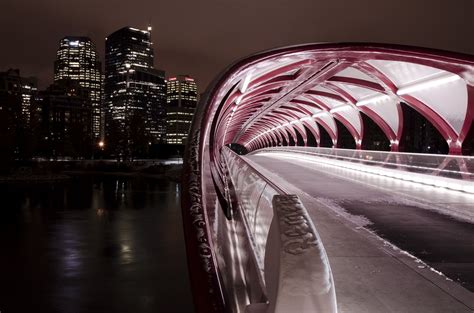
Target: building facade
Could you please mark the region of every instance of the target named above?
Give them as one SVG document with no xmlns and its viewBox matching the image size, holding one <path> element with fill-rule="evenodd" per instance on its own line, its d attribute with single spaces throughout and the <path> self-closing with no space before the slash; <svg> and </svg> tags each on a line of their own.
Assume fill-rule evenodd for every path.
<svg viewBox="0 0 474 313">
<path fill-rule="evenodd" d="M 130 27 L 125 27 L 106 37 L 105 74 L 105 81 L 106 131 L 106 141 L 118 148 L 118 153 L 142 153 L 145 145 L 165 142 L 166 126 L 166 115 L 165 111 L 166 93 L 165 72 L 154 68 L 154 53 L 151 38 L 151 26 L 146 31 Z"/>
<path fill-rule="evenodd" d="M 54 81 L 69 80 L 76 81 L 82 89 L 88 93 L 88 97 L 92 111 L 92 117 L 91 121 L 92 137 L 95 143 L 103 139 L 102 124 L 103 117 L 102 100 L 102 72 L 101 63 L 94 43 L 87 37 L 80 37 L 68 36 L 60 40 L 59 47 L 54 65 Z"/>
<path fill-rule="evenodd" d="M 90 157 L 92 149 L 90 143 L 93 136 L 92 125 L 93 110 L 89 103 L 89 91 L 79 85 L 79 82 L 71 80 L 61 80 L 54 83 L 44 91 L 40 91 L 35 97 L 32 106 L 32 128 L 34 132 L 35 140 L 37 146 L 35 147 L 36 155 L 55 158 L 68 157 L 78 158 L 79 157 Z"/>
<path fill-rule="evenodd" d="M 13 108 L 7 108 L 8 103 L 12 104 L 12 100 L 18 102 L 19 107 L 18 107 L 20 115 L 18 117 L 22 119 L 22 123 L 28 126 L 30 121 L 30 109 L 32 97 L 34 96 L 37 91 L 37 79 L 34 77 L 24 77 L 20 76 L 20 71 L 17 69 L 10 69 L 5 72 L 0 72 L 0 95 L 1 99 L 0 106 L 2 110 L 9 110 Z M 8 102 L 6 101 L 8 97 Z"/>
<path fill-rule="evenodd" d="M 167 82 L 167 144 L 178 144 L 182 145 L 186 143 L 187 138 L 197 104 L 197 86 L 193 78 L 186 75 L 180 75 L 176 77 L 170 77 Z"/>
<path fill-rule="evenodd" d="M 30 126 L 31 118 L 31 101 L 37 90 L 37 83 L 35 78 L 29 77 L 21 77 L 19 69 L 10 69 L 4 72 L 0 72 L 0 162 L 4 162 L 8 160 L 27 158 L 32 154 L 31 143 L 31 130 Z"/>
</svg>

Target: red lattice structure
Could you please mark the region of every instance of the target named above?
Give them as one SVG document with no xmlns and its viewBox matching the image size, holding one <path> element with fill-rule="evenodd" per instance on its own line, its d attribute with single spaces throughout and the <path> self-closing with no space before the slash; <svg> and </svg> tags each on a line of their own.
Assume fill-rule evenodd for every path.
<svg viewBox="0 0 474 313">
<path fill-rule="evenodd" d="M 227 200 L 226 193 L 225 168 L 222 163 L 221 148 L 232 143 L 240 144 L 250 151 L 262 148 L 297 142 L 300 137 L 306 146 L 310 132 L 319 145 L 322 128 L 328 133 L 334 148 L 338 147 L 337 120 L 347 128 L 359 149 L 365 134 L 361 113 L 366 114 L 383 132 L 390 142 L 391 151 L 398 152 L 403 130 L 403 118 L 401 103 L 405 103 L 427 119 L 438 131 L 446 141 L 450 154 L 461 154 L 462 146 L 468 135 L 474 116 L 474 56 L 411 47 L 369 44 L 350 44 L 310 44 L 277 49 L 254 55 L 236 62 L 220 75 L 209 87 L 198 107 L 189 140 L 183 198 L 183 214 L 192 284 L 197 312 L 220 312 L 225 310 L 225 290 L 231 288 L 220 280 L 214 239 L 211 231 L 213 211 L 218 203 L 225 209 Z"/>
</svg>

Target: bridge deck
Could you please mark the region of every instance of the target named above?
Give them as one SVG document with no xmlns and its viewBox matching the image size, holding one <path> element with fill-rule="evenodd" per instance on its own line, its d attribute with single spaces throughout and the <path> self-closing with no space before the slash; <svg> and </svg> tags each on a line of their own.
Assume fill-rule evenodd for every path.
<svg viewBox="0 0 474 313">
<path fill-rule="evenodd" d="M 472 312 L 474 308 L 474 243 L 474 225 L 470 222 L 473 200 L 472 196 L 451 192 L 434 192 L 432 187 L 413 188 L 389 179 L 372 177 L 368 175 L 335 171 L 329 174 L 326 168 L 296 160 L 283 159 L 265 154 L 256 154 L 245 157 L 264 175 L 275 182 L 287 192 L 297 194 L 308 210 L 325 245 L 334 275 L 339 312 Z M 465 221 L 453 218 L 448 215 L 463 216 L 464 212 Z M 446 276 L 438 274 L 437 271 L 443 272 Z"/>
</svg>

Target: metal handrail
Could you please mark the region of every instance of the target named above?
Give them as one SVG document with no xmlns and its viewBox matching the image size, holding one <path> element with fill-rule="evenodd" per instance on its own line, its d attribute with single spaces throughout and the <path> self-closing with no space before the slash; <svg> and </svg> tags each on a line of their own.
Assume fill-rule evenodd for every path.
<svg viewBox="0 0 474 313">
<path fill-rule="evenodd" d="M 259 174 L 258 168 L 257 170 L 254 165 L 250 163 L 247 159 L 239 155 L 229 148 L 227 147 L 222 148 L 240 158 L 245 164 L 263 180 L 269 185 L 281 194 L 287 194 L 287 192 L 281 187 L 263 175 Z"/>
<path fill-rule="evenodd" d="M 320 237 L 304 206 L 296 195 L 290 195 L 282 188 L 260 173 L 251 163 L 228 148 L 223 151 L 224 163 L 229 168 L 230 180 L 234 180 L 226 156 L 238 157 L 265 184 L 257 202 L 256 213 L 260 205 L 260 200 L 267 186 L 271 187 L 277 194 L 273 196 L 271 205 L 273 214 L 265 243 L 264 267 L 262 273 L 264 277 L 264 293 L 268 302 L 252 303 L 245 308 L 247 313 L 318 312 L 337 313 L 337 306 L 334 282 L 327 255 Z M 244 212 L 241 216 L 251 242 L 255 241 Z M 250 255 L 258 259 L 256 251 L 251 251 Z"/>
</svg>

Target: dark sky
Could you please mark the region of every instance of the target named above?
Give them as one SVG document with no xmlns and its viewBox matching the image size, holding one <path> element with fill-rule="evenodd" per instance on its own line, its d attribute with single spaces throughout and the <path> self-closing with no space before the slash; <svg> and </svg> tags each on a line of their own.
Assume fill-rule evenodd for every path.
<svg viewBox="0 0 474 313">
<path fill-rule="evenodd" d="M 42 88 L 51 82 L 55 55 L 59 40 L 66 35 L 86 35 L 94 40 L 102 57 L 105 36 L 126 25 L 145 28 L 151 20 L 156 54 L 155 66 L 167 70 L 167 75 L 189 74 L 197 79 L 200 91 L 203 91 L 212 78 L 227 65 L 236 59 L 261 50 L 292 44 L 315 42 L 361 41 L 396 43 L 429 47 L 474 54 L 474 0 L 325 0 L 168 0 L 11 0 L 0 0 L 0 71 L 12 67 L 21 69 L 22 74 L 38 76 Z"/>
</svg>

